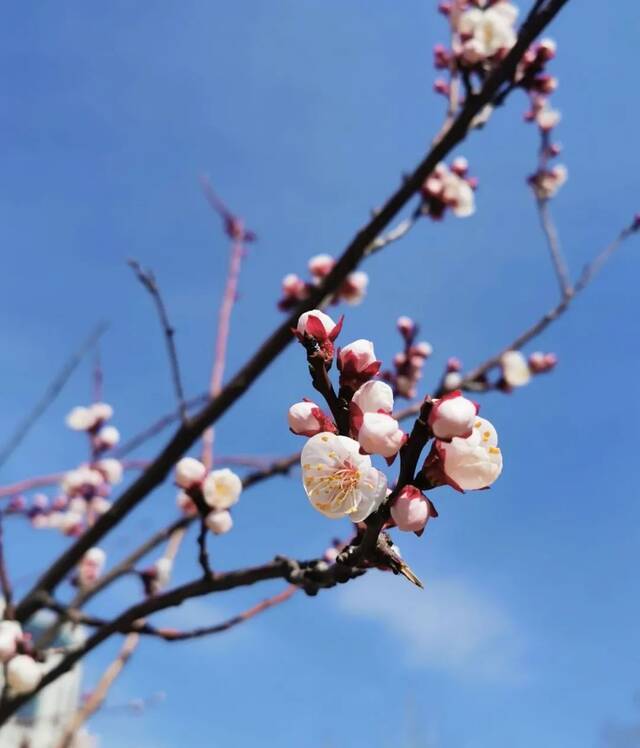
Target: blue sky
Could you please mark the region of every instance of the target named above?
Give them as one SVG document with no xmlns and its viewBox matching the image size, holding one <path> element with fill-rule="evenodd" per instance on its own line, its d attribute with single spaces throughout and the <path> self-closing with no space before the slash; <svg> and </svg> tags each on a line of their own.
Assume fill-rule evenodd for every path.
<svg viewBox="0 0 640 748">
<path fill-rule="evenodd" d="M 196 182 L 203 171 L 260 237 L 244 267 L 229 359 L 233 371 L 280 320 L 275 304 L 283 274 L 304 271 L 309 255 L 338 251 L 420 157 L 440 122 L 443 102 L 432 93 L 431 48 L 446 32 L 432 2 L 278 0 L 237 2 L 79 3 L 9 4 L 2 25 L 0 231 L 4 261 L 0 294 L 2 434 L 8 434 L 73 348 L 100 318 L 112 324 L 102 347 L 106 395 L 126 436 L 173 406 L 163 343 L 150 303 L 124 264 L 131 255 L 154 268 L 175 323 L 187 390 L 196 393 L 205 387 L 228 248 Z M 421 539 L 401 537 L 402 552 L 426 583 L 423 593 L 388 575 L 373 575 L 310 600 L 299 597 L 228 635 L 192 644 L 144 644 L 111 694 L 112 704 L 165 689 L 168 700 L 137 719 L 106 712 L 91 723 L 105 746 L 172 748 L 189 736 L 190 745 L 421 748 L 638 747 L 639 644 L 636 566 L 640 519 L 637 497 L 635 382 L 640 374 L 636 328 L 638 245 L 630 241 L 576 306 L 535 345 L 559 354 L 558 370 L 511 396 L 483 397 L 483 413 L 497 425 L 505 458 L 505 474 L 491 491 L 461 496 L 443 488 L 433 495 L 441 514 Z M 537 136 L 521 119 L 527 102 L 518 95 L 460 150 L 480 179 L 475 217 L 420 225 L 405 241 L 367 263 L 372 282 L 366 305 L 348 311 L 342 341 L 367 336 L 387 361 L 396 350 L 395 317 L 413 315 L 435 349 L 422 390 L 435 385 L 446 357 L 458 354 L 469 367 L 496 351 L 555 302 L 556 289 L 525 177 L 533 168 Z M 559 43 L 557 103 L 564 115 L 558 132 L 571 178 L 552 206 L 573 273 L 638 211 L 637 97 L 633 92 L 640 14 L 633 0 L 612 3 L 571 2 L 551 31 Z M 243 495 L 232 534 L 211 544 L 219 568 L 262 562 L 278 552 L 305 557 L 322 551 L 337 526 L 310 509 L 296 477 L 274 480 Z M 310 391 L 301 350 L 291 347 L 220 423 L 217 442 L 220 453 L 288 453 L 301 445 L 285 428 L 286 407 Z M 90 368 L 85 365 L 2 472 L 2 482 L 72 466 L 84 457 L 83 443 L 62 425 L 67 410 L 90 397 Z M 172 517 L 175 491 L 169 483 L 155 493 L 105 545 L 113 560 Z M 16 523 L 10 528 L 10 569 L 23 588 L 66 541 L 46 533 L 34 534 Z M 169 616 L 179 625 L 214 622 L 280 588 L 275 585 L 192 602 Z M 125 583 L 95 603 L 94 610 L 106 613 L 134 599 L 136 590 Z M 112 641 L 88 661 L 87 686 L 91 684 L 116 650 Z M 191 545 L 178 565 L 177 582 L 196 574 Z"/>
</svg>

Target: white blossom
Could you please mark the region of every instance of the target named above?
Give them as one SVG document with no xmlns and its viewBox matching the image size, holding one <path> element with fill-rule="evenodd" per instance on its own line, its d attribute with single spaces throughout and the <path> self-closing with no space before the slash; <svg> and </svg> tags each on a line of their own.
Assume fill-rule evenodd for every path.
<svg viewBox="0 0 640 748">
<path fill-rule="evenodd" d="M 503 461 L 501 452 L 497 445 L 498 439 L 496 430 L 488 420 L 481 418 L 477 418 L 471 435 L 465 439 L 456 437 L 449 442 L 437 442 L 437 449 L 443 464 L 444 475 L 457 487 L 462 490 L 476 490 L 488 487 L 498 478 L 502 471 Z"/>
<path fill-rule="evenodd" d="M 102 402 L 93 403 L 90 407 L 90 410 L 94 418 L 95 422 L 102 421 L 106 421 L 112 418 L 113 414 L 113 407 L 106 403 Z"/>
<path fill-rule="evenodd" d="M 224 534 L 230 531 L 233 526 L 233 521 L 230 513 L 225 509 L 210 512 L 205 519 L 205 523 L 209 530 L 217 535 Z"/>
<path fill-rule="evenodd" d="M 228 468 L 212 471 L 205 479 L 202 486 L 204 498 L 208 505 L 217 510 L 227 509 L 238 501 L 242 490 L 242 482 L 238 476 Z"/>
<path fill-rule="evenodd" d="M 95 418 L 89 407 L 76 406 L 70 411 L 66 417 L 66 425 L 71 429 L 77 431 L 86 431 L 92 428 L 95 422 Z"/>
<path fill-rule="evenodd" d="M 331 519 L 347 517 L 354 522 L 362 521 L 378 508 L 386 496 L 387 480 L 385 475 L 372 466 L 370 456 L 360 454 L 360 446 L 356 441 L 347 437 L 325 432 L 310 438 L 302 450 L 301 459 L 303 474 L 303 484 L 310 502 L 316 509 Z"/>
<path fill-rule="evenodd" d="M 6 669 L 7 682 L 14 694 L 22 694 L 27 693 L 36 688 L 42 678 L 43 672 L 40 664 L 36 662 L 33 658 L 27 655 L 17 655 L 9 660 Z"/>
<path fill-rule="evenodd" d="M 0 623 L 0 662 L 4 663 L 15 654 L 17 643 L 22 639 L 22 629 L 18 622 L 11 620 L 2 620 Z"/>
<path fill-rule="evenodd" d="M 526 357 L 519 351 L 515 350 L 511 350 L 504 353 L 501 357 L 500 361 L 504 381 L 510 387 L 517 387 L 525 385 L 531 380 L 531 373 Z"/>
<path fill-rule="evenodd" d="M 492 57 L 501 51 L 510 49 L 515 43 L 517 37 L 514 27 L 517 16 L 517 10 L 508 0 L 503 0 L 483 9 L 475 7 L 462 13 L 458 19 L 457 30 L 461 38 L 459 52 L 465 61 L 472 64 L 478 63 Z"/>
<path fill-rule="evenodd" d="M 96 435 L 96 437 L 100 445 L 104 449 L 109 449 L 117 445 L 120 440 L 120 434 L 117 428 L 113 426 L 103 426 Z"/>
<path fill-rule="evenodd" d="M 289 427 L 293 433 L 299 435 L 312 436 L 324 430 L 322 412 L 318 405 L 310 401 L 301 401 L 293 404 L 289 409 L 288 414 L 288 423 Z"/>
<path fill-rule="evenodd" d="M 184 457 L 178 461 L 175 467 L 175 482 L 180 488 L 188 489 L 202 482 L 206 474 L 206 469 L 203 463 L 196 459 L 191 457 Z"/>
<path fill-rule="evenodd" d="M 402 490 L 395 500 L 390 511 L 392 519 L 400 530 L 411 532 L 421 532 L 424 528 L 431 514 L 431 506 L 425 495 L 412 485 L 407 485 Z"/>
<path fill-rule="evenodd" d="M 121 462 L 114 458 L 106 458 L 97 462 L 95 466 L 104 476 L 107 482 L 113 485 L 120 483 L 123 475 L 123 467 Z"/>
</svg>

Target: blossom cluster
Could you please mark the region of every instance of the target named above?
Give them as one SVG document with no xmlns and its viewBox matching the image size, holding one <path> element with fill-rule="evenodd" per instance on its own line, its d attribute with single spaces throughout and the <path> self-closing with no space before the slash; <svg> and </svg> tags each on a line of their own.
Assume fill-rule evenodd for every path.
<svg viewBox="0 0 640 748">
<path fill-rule="evenodd" d="M 421 188 L 422 204 L 422 212 L 434 220 L 441 220 L 448 208 L 457 218 L 470 217 L 475 211 L 475 197 L 474 193 L 478 185 L 478 179 L 468 175 L 469 166 L 467 160 L 462 157 L 455 158 L 450 167 L 443 163 L 438 164 L 434 170 L 425 181 Z"/>
<path fill-rule="evenodd" d="M 393 359 L 393 370 L 387 370 L 381 373 L 381 378 L 392 386 L 394 395 L 411 399 L 416 397 L 418 384 L 422 376 L 422 370 L 425 362 L 431 355 L 433 351 L 431 344 L 426 341 L 415 342 L 419 329 L 416 323 L 410 318 L 402 315 L 397 321 L 397 328 L 403 340 L 404 346 L 403 350 L 395 355 Z"/>
<path fill-rule="evenodd" d="M 193 457 L 184 457 L 175 465 L 175 481 L 180 490 L 176 500 L 178 507 L 185 516 L 198 516 L 198 500 L 202 500 L 207 511 L 203 518 L 208 529 L 217 535 L 226 533 L 232 529 L 233 521 L 229 509 L 238 502 L 242 489 L 242 481 L 235 473 L 227 468 L 219 469 L 208 472 L 204 464 Z M 168 576 L 170 570 L 163 569 L 158 572 Z"/>
<path fill-rule="evenodd" d="M 311 279 L 307 281 L 292 273 L 285 276 L 282 282 L 282 297 L 278 303 L 278 307 L 284 311 L 294 308 L 299 302 L 308 298 L 311 291 L 332 271 L 336 259 L 327 254 L 320 254 L 311 258 L 307 264 Z M 336 304 L 343 301 L 351 305 L 356 305 L 362 302 L 366 294 L 369 281 L 368 274 L 360 270 L 349 274 L 338 291 L 333 297 L 331 303 Z"/>
<path fill-rule="evenodd" d="M 37 687 L 43 676 L 43 665 L 33 657 L 33 648 L 30 635 L 23 631 L 19 622 L 8 619 L 0 620 L 0 661 L 3 665 L 7 684 L 12 693 L 16 695 L 30 692 Z"/>
<path fill-rule="evenodd" d="M 498 478 L 502 469 L 502 458 L 495 429 L 488 421 L 478 416 L 478 406 L 458 391 L 425 401 L 429 413 L 426 426 L 433 444 L 423 466 L 410 484 L 398 486 L 390 491 L 387 475 L 373 464 L 372 457 L 381 456 L 390 465 L 406 443 L 407 437 L 393 415 L 394 391 L 389 384 L 378 377 L 381 363 L 376 357 L 373 342 L 366 340 L 357 340 L 337 350 L 336 355 L 340 374 L 338 403 L 332 389 L 324 393 L 332 413 L 326 413 L 315 402 L 304 400 L 291 406 L 288 415 L 289 428 L 296 434 L 307 437 L 301 456 L 303 487 L 312 506 L 329 518 L 347 517 L 354 523 L 362 522 L 388 501 L 390 514 L 389 525 L 420 534 L 429 518 L 437 514 L 432 502 L 421 490 L 446 485 L 465 491 L 487 488 Z M 301 316 L 295 333 L 306 348 L 310 366 L 317 355 L 328 373 L 334 358 L 333 343 L 342 328 L 321 310 L 314 310 Z M 414 345 L 416 328 L 410 320 L 401 317 L 399 327 L 409 349 Z M 330 335 L 331 349 L 325 348 Z"/>
</svg>

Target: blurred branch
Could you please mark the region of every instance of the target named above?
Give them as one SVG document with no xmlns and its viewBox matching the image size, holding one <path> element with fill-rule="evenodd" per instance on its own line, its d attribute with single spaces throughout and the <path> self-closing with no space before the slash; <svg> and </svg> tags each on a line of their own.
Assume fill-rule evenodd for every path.
<svg viewBox="0 0 640 748">
<path fill-rule="evenodd" d="M 49 406 L 56 398 L 88 351 L 92 349 L 109 326 L 103 322 L 98 325 L 72 355 L 48 386 L 43 396 L 37 403 L 33 409 L 17 428 L 0 451 L 0 468 L 6 462 Z"/>
<path fill-rule="evenodd" d="M 164 302 L 152 270 L 144 270 L 136 260 L 131 259 L 127 261 L 140 282 L 150 294 L 156 307 L 163 331 L 167 347 L 172 378 L 180 415 L 182 422 L 186 423 L 188 418 L 180 372 L 179 361 L 175 344 L 175 330 L 170 323 Z"/>
</svg>

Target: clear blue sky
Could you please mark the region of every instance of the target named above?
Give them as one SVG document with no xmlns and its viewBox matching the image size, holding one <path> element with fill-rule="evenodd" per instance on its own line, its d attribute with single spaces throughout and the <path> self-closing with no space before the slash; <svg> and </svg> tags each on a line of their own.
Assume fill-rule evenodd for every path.
<svg viewBox="0 0 640 748">
<path fill-rule="evenodd" d="M 383 0 L 242 2 L 81 3 L 7 4 L 2 25 L 0 232 L 4 259 L 0 294 L 2 434 L 8 434 L 71 350 L 100 318 L 112 322 L 103 349 L 106 395 L 126 436 L 173 405 L 162 339 L 151 306 L 123 261 L 131 255 L 154 267 L 175 323 L 188 392 L 201 392 L 206 382 L 228 247 L 196 184 L 203 170 L 261 237 L 245 266 L 229 359 L 233 371 L 281 318 L 274 305 L 284 273 L 304 271 L 309 255 L 337 252 L 420 157 L 441 120 L 442 100 L 432 94 L 431 47 L 446 34 L 433 2 Z M 640 520 L 637 492 L 638 344 L 638 244 L 631 241 L 574 308 L 535 345 L 559 353 L 558 370 L 514 395 L 483 398 L 483 413 L 498 426 L 505 459 L 505 474 L 491 491 L 462 496 L 445 489 L 433 494 L 441 514 L 422 539 L 401 537 L 402 551 L 426 583 L 425 593 L 380 573 L 311 600 L 301 597 L 226 636 L 186 645 L 144 644 L 109 697 L 114 704 L 164 689 L 168 700 L 138 719 L 106 712 L 91 723 L 106 748 L 174 748 L 187 738 L 192 746 L 348 748 L 536 748 L 540 746 L 630 748 L 640 745 L 635 692 L 640 688 L 637 561 Z M 516 95 L 488 127 L 460 148 L 481 180 L 475 217 L 419 226 L 407 240 L 368 263 L 372 283 L 366 305 L 348 311 L 342 340 L 369 337 L 387 361 L 398 347 L 393 322 L 400 313 L 416 317 L 436 351 L 426 371 L 425 389 L 436 381 L 445 358 L 458 354 L 469 367 L 499 348 L 554 302 L 556 289 L 525 178 L 535 162 L 536 132 L 521 122 L 526 100 Z M 637 128 L 640 106 L 634 87 L 640 14 L 635 1 L 573 0 L 557 22 L 560 133 L 571 178 L 553 206 L 573 272 L 639 210 Z M 303 556 L 320 553 L 337 526 L 311 510 L 296 478 L 275 480 L 243 495 L 232 534 L 211 545 L 218 568 L 264 561 L 277 552 Z M 311 392 L 300 349 L 291 347 L 220 424 L 220 452 L 286 453 L 301 446 L 285 427 L 288 404 Z M 90 370 L 85 365 L 6 468 L 1 482 L 72 466 L 84 456 L 82 440 L 62 426 L 66 411 L 90 396 Z M 113 560 L 173 515 L 175 490 L 167 483 L 106 544 Z M 11 527 L 10 570 L 24 585 L 66 542 L 45 532 L 34 536 L 16 523 Z M 213 622 L 279 588 L 266 587 L 193 602 L 170 618 L 179 625 Z M 135 589 L 125 584 L 104 597 L 94 610 L 106 613 L 134 598 Z M 88 686 L 116 650 L 112 641 L 89 660 Z M 183 582 L 195 574 L 195 546 L 184 555 L 175 579 Z"/>
</svg>

